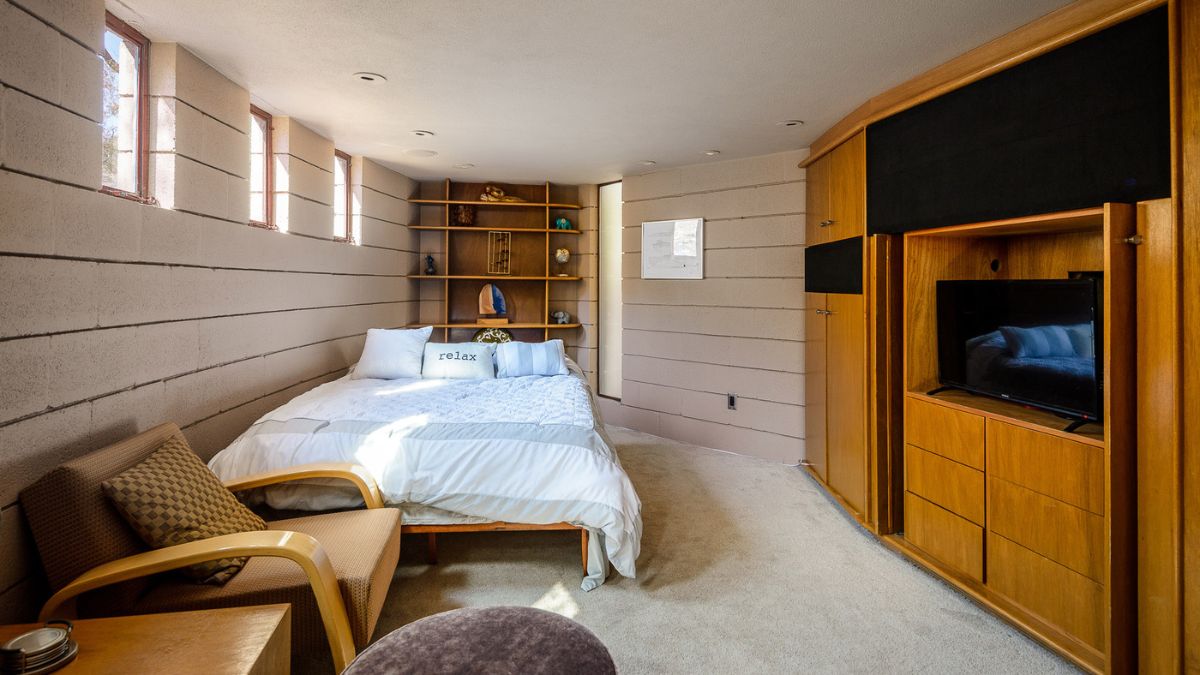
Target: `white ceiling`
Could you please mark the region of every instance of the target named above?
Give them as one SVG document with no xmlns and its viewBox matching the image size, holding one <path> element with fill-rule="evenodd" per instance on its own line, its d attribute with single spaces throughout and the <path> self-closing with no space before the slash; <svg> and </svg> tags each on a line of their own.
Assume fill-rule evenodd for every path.
<svg viewBox="0 0 1200 675">
<path fill-rule="evenodd" d="M 255 102 L 274 113 L 290 115 L 335 141 L 339 149 L 373 158 L 412 177 L 524 181 L 601 182 L 649 170 L 638 161 L 656 160 L 656 169 L 705 161 L 704 150 L 719 149 L 723 159 L 801 148 L 869 97 L 1067 3 L 1062 0 L 367 0 L 107 0 L 111 10 L 155 40 L 179 42 L 251 92 Z M 370 85 L 351 78 L 357 70 L 386 74 L 388 82 Z M 405 155 L 416 148 L 438 151 L 432 159 Z M 805 119 L 804 127 L 779 127 L 778 120 Z M 413 137 L 414 128 L 436 131 L 433 138 Z M 453 170 L 458 163 L 473 163 L 475 169 Z"/>
</svg>

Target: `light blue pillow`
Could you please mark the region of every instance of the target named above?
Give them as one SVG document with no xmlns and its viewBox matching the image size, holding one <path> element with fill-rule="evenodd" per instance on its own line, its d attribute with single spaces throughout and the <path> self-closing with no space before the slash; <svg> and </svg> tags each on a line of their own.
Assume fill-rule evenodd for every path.
<svg viewBox="0 0 1200 675">
<path fill-rule="evenodd" d="M 1093 324 L 1089 323 L 1083 323 L 1065 327 L 1074 349 L 1076 355 L 1083 358 L 1095 358 L 1094 345 L 1095 346 Z"/>
<path fill-rule="evenodd" d="M 508 377 L 567 375 L 569 371 L 566 364 L 564 345 L 561 338 L 540 343 L 514 342 L 496 344 L 497 377 L 503 378 Z"/>
<path fill-rule="evenodd" d="M 436 343 L 430 342 L 425 345 L 422 377 L 428 379 L 495 379 L 494 356 L 494 345 L 489 343 Z"/>
<path fill-rule="evenodd" d="M 1004 337 L 1009 349 L 1016 358 L 1076 357 L 1076 352 L 1066 328 L 1060 325 L 1048 325 L 1025 328 L 1010 326 L 1002 326 L 998 329 Z"/>
</svg>

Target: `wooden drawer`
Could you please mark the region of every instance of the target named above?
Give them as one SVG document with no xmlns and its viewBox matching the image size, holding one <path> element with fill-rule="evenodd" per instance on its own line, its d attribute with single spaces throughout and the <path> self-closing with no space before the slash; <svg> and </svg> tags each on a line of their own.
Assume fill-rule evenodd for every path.
<svg viewBox="0 0 1200 675">
<path fill-rule="evenodd" d="M 904 535 L 907 541 L 928 553 L 936 559 L 978 581 L 983 580 L 983 528 L 910 492 L 905 492 L 905 528 Z"/>
<path fill-rule="evenodd" d="M 907 445 L 905 449 L 905 486 L 907 490 L 979 525 L 984 525 L 985 505 L 983 472 L 921 449 L 913 445 Z"/>
<path fill-rule="evenodd" d="M 1101 584 L 1104 579 L 1104 518 L 1090 512 L 1046 496 L 1001 479 L 988 478 L 988 524 L 989 530 L 1091 578 Z"/>
<path fill-rule="evenodd" d="M 904 426 L 905 432 L 905 442 L 931 452 L 980 470 L 984 470 L 984 452 L 985 442 L 984 417 L 961 411 L 912 397 L 906 397 Z"/>
<path fill-rule="evenodd" d="M 1012 600 L 1045 620 L 1100 651 L 1104 651 L 1104 617 L 1103 587 L 1094 581 L 990 531 L 988 537 L 988 587 Z"/>
<path fill-rule="evenodd" d="M 1100 515 L 1104 514 L 1105 499 L 1104 488 L 1104 449 L 1060 437 L 989 419 L 987 423 L 987 471 L 989 477 L 1002 478 L 1035 491 Z"/>
</svg>

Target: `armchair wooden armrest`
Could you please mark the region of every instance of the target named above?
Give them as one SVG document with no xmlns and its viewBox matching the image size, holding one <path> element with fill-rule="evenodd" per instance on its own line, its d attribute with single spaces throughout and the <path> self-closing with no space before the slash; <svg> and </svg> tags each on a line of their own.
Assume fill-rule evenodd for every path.
<svg viewBox="0 0 1200 675">
<path fill-rule="evenodd" d="M 285 558 L 297 563 L 305 574 L 313 591 L 332 651 L 333 661 L 338 673 L 355 657 L 355 648 L 346 610 L 335 573 L 328 557 L 314 538 L 303 533 L 267 530 L 224 535 L 154 550 L 120 559 L 98 566 L 78 577 L 52 596 L 42 609 L 38 619 L 43 622 L 54 616 L 63 604 L 86 592 L 108 585 L 204 562 L 226 558 L 265 556 Z"/>
<path fill-rule="evenodd" d="M 225 482 L 224 486 L 233 492 L 298 480 L 321 478 L 333 478 L 346 480 L 354 484 L 361 494 L 368 509 L 381 508 L 385 505 L 382 495 L 374 479 L 362 466 L 349 463 L 311 463 L 253 475 Z"/>
</svg>

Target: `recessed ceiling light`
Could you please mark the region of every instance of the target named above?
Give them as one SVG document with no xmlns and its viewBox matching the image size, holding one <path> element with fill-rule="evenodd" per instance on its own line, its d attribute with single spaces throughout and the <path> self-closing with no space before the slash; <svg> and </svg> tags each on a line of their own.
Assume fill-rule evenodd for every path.
<svg viewBox="0 0 1200 675">
<path fill-rule="evenodd" d="M 427 158 L 437 156 L 437 152 L 432 150 L 424 149 L 410 149 L 405 152 L 405 154 L 412 157 Z"/>
<path fill-rule="evenodd" d="M 778 126 L 789 127 L 794 127 L 803 125 L 806 123 L 802 120 L 790 119 L 788 120 L 783 120 L 776 123 Z"/>
<path fill-rule="evenodd" d="M 458 169 L 470 169 L 475 167 L 475 165 L 471 163 L 460 163 L 453 165 L 453 168 Z"/>
<path fill-rule="evenodd" d="M 431 137 L 437 135 L 433 131 L 418 129 L 410 131 L 412 134 L 419 137 Z"/>
<path fill-rule="evenodd" d="M 377 73 L 367 72 L 357 72 L 353 74 L 353 77 L 361 81 L 368 82 L 384 82 L 388 80 L 384 75 Z"/>
<path fill-rule="evenodd" d="M 704 152 L 705 155 L 711 157 L 717 156 L 721 154 L 721 151 L 717 150 L 709 150 Z"/>
<path fill-rule="evenodd" d="M 638 163 L 643 166 L 653 166 L 657 164 L 657 162 L 653 160 L 642 160 Z"/>
</svg>

